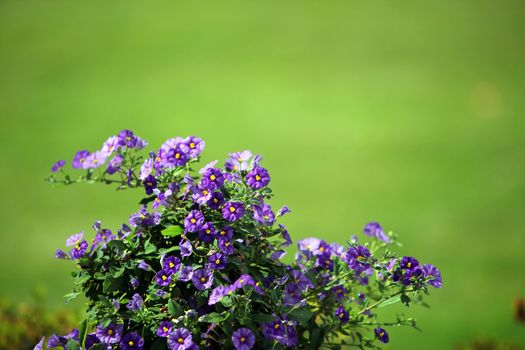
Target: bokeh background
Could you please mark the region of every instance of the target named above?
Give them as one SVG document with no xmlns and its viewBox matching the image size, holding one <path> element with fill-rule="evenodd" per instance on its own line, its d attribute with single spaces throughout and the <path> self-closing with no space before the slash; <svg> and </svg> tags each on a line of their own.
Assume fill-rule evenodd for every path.
<svg viewBox="0 0 525 350">
<path fill-rule="evenodd" d="M 27 299 L 35 287 L 46 289 L 50 306 L 60 308 L 71 285 L 71 264 L 53 259 L 53 253 L 70 234 L 89 228 L 96 219 L 114 228 L 136 210 L 140 192 L 118 192 L 103 186 L 53 187 L 43 181 L 51 164 L 58 159 L 70 160 L 77 149 L 97 149 L 106 137 L 128 127 L 150 142 L 151 150 L 171 136 L 195 134 L 208 141 L 203 160 L 224 159 L 227 152 L 248 149 L 263 155 L 271 173 L 276 205 L 288 204 L 294 213 L 285 219 L 295 240 L 313 235 L 342 243 L 352 234 L 360 234 L 365 223 L 375 219 L 399 234 L 404 245 L 399 251 L 441 267 L 445 286 L 430 297 L 431 310 L 415 307 L 407 313 L 417 316 L 422 333 L 409 329 L 392 329 L 390 349 L 447 349 L 481 336 L 525 344 L 525 327 L 513 323 L 513 299 L 525 293 L 525 20 L 525 4 L 520 0 L 415 2 L 405 1 L 226 1 L 222 2 L 136 1 L 0 0 L 0 225 L 0 294 L 18 302 Z M 82 303 L 68 306 L 81 311 Z"/>
</svg>

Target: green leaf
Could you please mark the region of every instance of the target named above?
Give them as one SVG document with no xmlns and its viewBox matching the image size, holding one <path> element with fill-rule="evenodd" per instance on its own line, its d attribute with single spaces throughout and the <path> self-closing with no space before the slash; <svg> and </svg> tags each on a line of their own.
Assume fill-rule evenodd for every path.
<svg viewBox="0 0 525 350">
<path fill-rule="evenodd" d="M 292 311 L 288 313 L 288 317 L 291 319 L 296 321 L 300 323 L 305 323 L 314 315 L 311 311 L 306 308 L 301 308 L 303 309 L 297 309 Z"/>
<path fill-rule="evenodd" d="M 376 307 L 380 308 L 383 307 L 396 303 L 400 301 L 401 297 L 399 295 L 388 299 L 387 299 L 381 303 Z"/>
<path fill-rule="evenodd" d="M 310 335 L 310 339 L 309 349 L 314 350 L 318 349 L 321 345 L 324 337 L 324 331 L 320 328 L 316 328 L 314 329 L 313 329 Z"/>
<path fill-rule="evenodd" d="M 103 291 L 104 293 L 111 292 L 118 290 L 124 283 L 124 281 L 123 277 L 115 278 L 111 276 L 108 275 L 104 281 L 103 284 Z"/>
<path fill-rule="evenodd" d="M 174 226 L 170 226 L 165 229 L 161 231 L 162 235 L 166 237 L 174 237 L 178 236 L 182 234 L 184 230 L 183 227 L 176 225 L 172 225 Z"/>
<path fill-rule="evenodd" d="M 66 303 L 68 303 L 76 298 L 80 293 L 78 292 L 71 292 L 64 295 L 65 300 L 66 298 Z"/>
<path fill-rule="evenodd" d="M 69 340 L 66 345 L 66 350 L 79 350 L 79 346 L 77 342 L 73 339 L 69 339 Z"/>
<path fill-rule="evenodd" d="M 108 247 L 117 249 L 122 250 L 126 250 L 127 248 L 126 244 L 121 240 L 117 239 L 116 239 L 109 241 L 107 244 Z"/>
<path fill-rule="evenodd" d="M 402 294 L 400 299 L 403 304 L 408 307 L 410 304 L 411 300 L 406 294 Z"/>
<path fill-rule="evenodd" d="M 83 321 L 80 328 L 79 333 L 79 341 L 81 345 L 83 345 L 85 340 L 87 327 L 87 322 L 88 321 L 84 320 Z"/>
<path fill-rule="evenodd" d="M 221 322 L 225 320 L 229 317 L 229 314 L 225 312 L 221 314 L 219 313 L 213 312 L 204 316 L 199 319 L 200 322 L 211 323 L 217 323 Z"/>
<path fill-rule="evenodd" d="M 174 299 L 170 299 L 168 303 L 168 310 L 170 314 L 174 317 L 179 317 L 183 315 L 183 311 L 180 305 L 175 303 L 173 300 Z"/>
<path fill-rule="evenodd" d="M 165 338 L 159 338 L 151 345 L 150 350 L 165 350 L 166 348 L 166 342 Z"/>
<path fill-rule="evenodd" d="M 252 321 L 260 323 L 265 322 L 273 322 L 275 319 L 275 317 L 269 314 L 258 313 L 253 315 L 252 314 L 251 319 Z"/>
</svg>

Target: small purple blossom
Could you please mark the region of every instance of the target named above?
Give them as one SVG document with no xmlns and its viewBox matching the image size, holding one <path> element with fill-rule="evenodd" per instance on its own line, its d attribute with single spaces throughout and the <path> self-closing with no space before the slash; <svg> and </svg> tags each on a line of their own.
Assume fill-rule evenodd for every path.
<svg viewBox="0 0 525 350">
<path fill-rule="evenodd" d="M 162 266 L 163 270 L 171 274 L 175 273 L 179 271 L 181 265 L 181 261 L 178 257 L 174 256 L 168 256 L 163 259 Z"/>
<path fill-rule="evenodd" d="M 55 252 L 55 258 L 62 259 L 67 259 L 68 255 L 61 249 L 57 249 Z"/>
<path fill-rule="evenodd" d="M 106 172 L 111 175 L 115 173 L 120 170 L 121 164 L 123 162 L 124 158 L 121 154 L 117 154 L 110 160 L 106 169 Z"/>
<path fill-rule="evenodd" d="M 86 150 L 81 150 L 76 153 L 72 162 L 72 167 L 75 169 L 85 169 L 85 167 L 84 165 L 88 156 L 90 155 L 90 152 Z"/>
<path fill-rule="evenodd" d="M 160 323 L 156 333 L 158 337 L 168 337 L 170 333 L 171 333 L 173 328 L 173 324 L 169 321 L 162 321 Z"/>
<path fill-rule="evenodd" d="M 212 286 L 214 278 L 211 270 L 204 268 L 203 269 L 199 269 L 193 272 L 192 279 L 192 281 L 195 287 L 199 290 L 204 290 L 208 289 Z"/>
<path fill-rule="evenodd" d="M 142 307 L 144 303 L 143 298 L 137 293 L 135 293 L 132 297 L 132 298 L 126 306 L 129 310 L 134 311 L 139 311 Z"/>
<path fill-rule="evenodd" d="M 143 260 L 142 260 L 138 263 L 137 267 L 142 270 L 147 271 L 151 271 L 152 269 L 152 267 Z"/>
<path fill-rule="evenodd" d="M 389 341 L 389 336 L 385 329 L 384 329 L 380 327 L 376 327 L 378 328 L 374 329 L 374 332 L 377 338 L 383 343 L 388 343 Z"/>
<path fill-rule="evenodd" d="M 385 233 L 382 228 L 380 224 L 376 222 L 369 222 L 365 227 L 363 233 L 368 236 L 374 237 L 384 242 L 389 243 L 390 243 L 390 238 Z"/>
<path fill-rule="evenodd" d="M 136 332 L 132 332 L 123 336 L 121 340 L 119 345 L 121 350 L 142 350 L 144 346 L 144 341 L 140 335 Z"/>
<path fill-rule="evenodd" d="M 198 237 L 200 241 L 207 243 L 212 243 L 215 238 L 216 230 L 212 222 L 206 222 L 202 227 L 199 232 L 199 233 Z"/>
<path fill-rule="evenodd" d="M 348 322 L 350 318 L 349 313 L 345 310 L 343 306 L 339 306 L 335 311 L 335 315 L 337 316 L 340 321 L 343 324 Z"/>
<path fill-rule="evenodd" d="M 246 328 L 240 328 L 235 331 L 232 335 L 231 339 L 234 346 L 236 350 L 251 350 L 255 343 L 255 337 L 253 333 L 250 329 Z"/>
<path fill-rule="evenodd" d="M 120 145 L 119 144 L 119 140 L 118 136 L 110 136 L 103 144 L 100 152 L 105 156 L 108 157 L 114 152 L 119 149 Z"/>
<path fill-rule="evenodd" d="M 53 164 L 53 166 L 51 168 L 51 172 L 55 173 L 62 169 L 65 164 L 66 164 L 65 160 L 60 160 Z"/>
<path fill-rule="evenodd" d="M 214 210 L 218 210 L 220 207 L 224 202 L 224 196 L 220 191 L 216 191 L 212 193 L 210 197 L 206 203 L 208 206 L 209 207 Z"/>
<path fill-rule="evenodd" d="M 275 216 L 269 204 L 262 203 L 259 205 L 254 205 L 253 208 L 254 212 L 253 216 L 254 218 L 259 224 L 264 225 L 273 225 L 273 224 L 275 220 Z"/>
<path fill-rule="evenodd" d="M 157 285 L 162 286 L 167 286 L 171 283 L 172 279 L 172 274 L 167 271 L 161 270 L 156 274 L 156 281 Z"/>
<path fill-rule="evenodd" d="M 270 177 L 268 171 L 264 168 L 259 166 L 255 166 L 247 175 L 246 177 L 246 181 L 249 186 L 256 190 L 261 189 L 268 185 L 270 181 Z"/>
<path fill-rule="evenodd" d="M 284 205 L 286 206 L 281 207 L 277 213 L 278 218 L 279 217 L 284 215 L 288 213 L 291 213 L 291 211 L 288 207 L 288 206 Z"/>
<path fill-rule="evenodd" d="M 441 288 L 442 286 L 442 279 L 441 275 L 440 270 L 433 265 L 429 264 L 424 264 L 422 267 L 423 274 L 426 278 L 430 278 L 427 283 L 435 288 Z"/>
<path fill-rule="evenodd" d="M 201 180 L 201 185 L 211 190 L 219 189 L 223 186 L 225 179 L 224 181 L 224 176 L 221 170 L 217 168 L 210 168 L 205 171 Z"/>
<path fill-rule="evenodd" d="M 118 324 L 110 323 L 106 328 L 101 325 L 97 325 L 96 335 L 99 340 L 104 343 L 109 344 L 114 344 L 118 343 L 121 339 L 123 332 L 123 324 Z"/>
<path fill-rule="evenodd" d="M 243 171 L 247 170 L 249 165 L 248 161 L 252 157 L 252 153 L 247 150 L 233 153 L 229 153 L 229 157 L 225 163 L 225 169 L 228 171 Z"/>
<path fill-rule="evenodd" d="M 185 328 L 177 328 L 171 332 L 168 338 L 168 343 L 171 350 L 185 350 L 189 349 L 193 345 L 192 336 L 191 332 Z"/>
<path fill-rule="evenodd" d="M 184 220 L 184 224 L 186 231 L 191 232 L 198 232 L 204 224 L 205 220 L 204 216 L 200 211 L 196 210 L 192 210 Z"/>
<path fill-rule="evenodd" d="M 227 260 L 225 256 L 223 254 L 219 253 L 213 253 L 209 258 L 209 265 L 211 268 L 220 270 L 225 268 L 227 264 Z"/>
<path fill-rule="evenodd" d="M 193 274 L 193 270 L 192 266 L 183 266 L 180 271 L 180 272 L 178 276 L 178 280 L 183 281 L 188 281 L 192 279 Z"/>
<path fill-rule="evenodd" d="M 232 222 L 234 222 L 238 220 L 244 215 L 245 211 L 245 209 L 244 205 L 240 202 L 228 202 L 224 207 L 222 210 L 222 215 L 225 220 Z"/>
<path fill-rule="evenodd" d="M 205 147 L 205 142 L 201 139 L 197 137 L 193 136 L 189 136 L 180 143 L 180 147 L 182 151 L 186 153 L 190 158 L 194 158 L 198 157 Z"/>
<path fill-rule="evenodd" d="M 143 185 L 145 189 L 145 191 L 147 195 L 151 195 L 153 192 L 153 191 L 157 186 L 157 182 L 156 178 L 152 175 L 148 175 L 143 181 Z"/>
<path fill-rule="evenodd" d="M 92 153 L 86 158 L 84 164 L 83 162 L 83 167 L 87 169 L 91 169 L 100 167 L 101 166 L 106 162 L 107 156 L 105 155 L 100 151 L 95 151 L 97 152 Z"/>
<path fill-rule="evenodd" d="M 150 157 L 145 160 L 141 166 L 139 177 L 139 179 L 143 181 L 144 180 L 151 174 L 153 167 L 153 158 Z"/>
<path fill-rule="evenodd" d="M 181 257 L 186 257 L 191 256 L 193 252 L 193 248 L 191 244 L 188 240 L 181 240 L 180 244 L 179 245 Z"/>
<path fill-rule="evenodd" d="M 419 265 L 419 261 L 413 257 L 404 256 L 401 260 L 400 263 L 400 267 L 403 269 L 408 270 L 412 270 L 418 267 Z"/>
</svg>

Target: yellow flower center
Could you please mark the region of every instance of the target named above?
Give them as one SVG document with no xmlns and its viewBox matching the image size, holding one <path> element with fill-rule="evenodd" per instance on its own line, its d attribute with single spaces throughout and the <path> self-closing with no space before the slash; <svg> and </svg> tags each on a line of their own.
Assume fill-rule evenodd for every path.
<svg viewBox="0 0 525 350">
<path fill-rule="evenodd" d="M 154 185 L 150 182 L 147 182 L 147 185 L 151 187 L 152 186 Z"/>
<path fill-rule="evenodd" d="M 261 179 L 262 178 L 258 175 L 255 176 L 256 181 L 260 181 Z"/>
<path fill-rule="evenodd" d="M 170 262 L 169 265 L 170 268 L 173 268 L 175 266 L 173 262 Z"/>
<path fill-rule="evenodd" d="M 324 252 L 325 248 L 321 246 L 319 249 L 321 252 Z"/>
<path fill-rule="evenodd" d="M 165 275 L 163 275 L 162 278 L 163 280 L 167 280 L 167 276 Z"/>
<path fill-rule="evenodd" d="M 231 206 L 229 209 L 231 213 L 232 211 L 232 213 L 236 211 L 235 207 Z"/>
<path fill-rule="evenodd" d="M 191 142 L 193 143 L 190 143 L 189 147 L 190 145 L 190 148 L 193 148 L 191 149 L 195 148 L 196 144 L 195 146 L 195 143 Z"/>
<path fill-rule="evenodd" d="M 241 337 L 240 340 L 241 343 L 243 343 L 247 340 L 246 339 L 245 337 Z"/>
<path fill-rule="evenodd" d="M 358 255 L 356 259 L 358 260 L 362 260 L 364 257 L 360 255 Z"/>
<path fill-rule="evenodd" d="M 213 201 L 214 203 L 218 203 L 218 199 L 216 198 L 214 198 Z"/>
<path fill-rule="evenodd" d="M 202 193 L 203 195 L 207 195 L 209 192 L 207 190 L 203 190 Z"/>
<path fill-rule="evenodd" d="M 278 329 L 279 328 L 279 324 L 274 324 L 274 329 Z"/>
<path fill-rule="evenodd" d="M 167 332 L 169 329 L 168 328 L 164 326 L 163 329 L 164 332 Z"/>
<path fill-rule="evenodd" d="M 220 259 L 216 259 L 215 263 L 217 264 L 215 265 L 219 265 L 221 262 L 221 260 Z"/>
<path fill-rule="evenodd" d="M 229 242 L 225 242 L 225 246 L 227 247 L 232 243 Z"/>
<path fill-rule="evenodd" d="M 408 268 L 410 268 L 412 264 L 410 263 L 412 262 L 408 262 L 407 265 Z"/>
<path fill-rule="evenodd" d="M 107 333 L 109 334 L 107 335 L 112 335 L 113 334 L 113 330 L 109 329 Z"/>
<path fill-rule="evenodd" d="M 180 159 L 181 156 L 180 153 L 176 153 L 175 156 L 176 159 Z"/>
<path fill-rule="evenodd" d="M 206 231 L 207 234 L 210 234 L 211 232 L 210 228 L 209 230 L 208 228 Z"/>
<path fill-rule="evenodd" d="M 204 277 L 201 277 L 200 281 L 203 283 L 204 283 L 208 280 Z"/>
<path fill-rule="evenodd" d="M 178 343 L 182 344 L 184 341 L 185 340 L 181 337 L 179 337 L 177 341 L 178 341 Z"/>
<path fill-rule="evenodd" d="M 379 336 L 380 334 L 380 337 L 383 337 L 385 333 L 384 332 L 380 332 Z"/>
<path fill-rule="evenodd" d="M 210 180 L 214 181 L 216 178 L 216 176 L 212 174 L 210 177 Z"/>
<path fill-rule="evenodd" d="M 134 346 L 134 342 L 132 341 L 130 341 L 128 342 L 129 346 Z"/>
<path fill-rule="evenodd" d="M 190 221 L 192 223 L 196 223 L 196 219 L 195 218 L 191 218 Z"/>
</svg>

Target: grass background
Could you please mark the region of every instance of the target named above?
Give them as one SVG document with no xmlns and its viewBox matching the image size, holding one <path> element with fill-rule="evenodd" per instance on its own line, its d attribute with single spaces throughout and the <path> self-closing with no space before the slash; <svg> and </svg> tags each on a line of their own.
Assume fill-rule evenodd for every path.
<svg viewBox="0 0 525 350">
<path fill-rule="evenodd" d="M 423 333 L 407 329 L 392 330 L 390 349 L 445 349 L 481 335 L 525 344 L 523 327 L 512 323 L 513 298 L 525 294 L 525 175 L 525 101 L 523 97 L 525 78 L 525 5 L 520 1 L 453 1 L 428 2 L 404 1 L 230 1 L 218 2 L 134 1 L 0 0 L 0 164 L 1 216 L 0 293 L 21 301 L 35 285 L 47 288 L 51 305 L 60 305 L 71 285 L 69 264 L 52 259 L 54 249 L 63 246 L 66 236 L 90 227 L 96 219 L 113 228 L 128 218 L 141 194 L 137 192 L 114 193 L 110 187 L 85 185 L 56 189 L 42 181 L 54 160 L 71 158 L 77 149 L 96 149 L 106 137 L 128 127 L 149 141 L 152 149 L 171 136 L 195 134 L 208 141 L 204 160 L 224 159 L 227 152 L 248 148 L 263 155 L 273 178 L 271 185 L 277 195 L 275 205 L 288 204 L 295 213 L 285 219 L 295 240 L 313 235 L 340 242 L 361 230 L 365 223 L 374 219 L 400 234 L 405 245 L 400 252 L 440 266 L 446 286 L 431 296 L 432 310 L 413 308 Z"/>
</svg>

